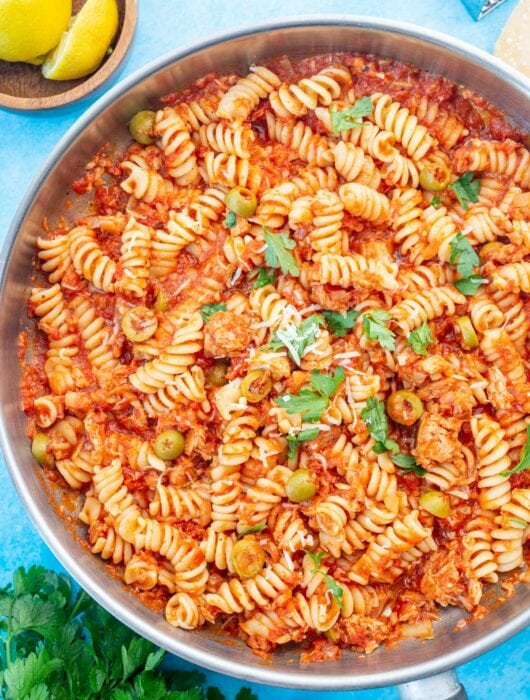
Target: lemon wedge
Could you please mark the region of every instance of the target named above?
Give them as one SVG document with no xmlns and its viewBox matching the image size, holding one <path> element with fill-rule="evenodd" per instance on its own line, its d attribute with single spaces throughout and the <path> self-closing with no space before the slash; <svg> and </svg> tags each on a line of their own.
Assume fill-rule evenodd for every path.
<svg viewBox="0 0 530 700">
<path fill-rule="evenodd" d="M 18 61 L 33 62 L 40 56 L 47 53 L 59 43 L 61 36 L 66 29 L 71 15 L 72 7 L 72 0 L 0 0 L 0 59 L 7 61 Z"/>
<path fill-rule="evenodd" d="M 42 67 L 42 72 L 45 78 L 53 80 L 69 80 L 81 78 L 95 71 L 102 61 L 116 33 L 118 26 L 118 9 L 116 0 L 87 0 L 78 14 L 72 18 L 69 28 L 63 35 L 58 46 L 47 57 Z"/>
</svg>

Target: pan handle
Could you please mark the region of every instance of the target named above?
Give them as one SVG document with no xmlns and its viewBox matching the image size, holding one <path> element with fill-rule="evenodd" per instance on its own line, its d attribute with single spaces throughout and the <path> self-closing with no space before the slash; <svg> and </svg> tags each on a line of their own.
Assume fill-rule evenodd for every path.
<svg viewBox="0 0 530 700">
<path fill-rule="evenodd" d="M 454 669 L 445 672 L 397 686 L 399 696 L 401 700 L 468 700 L 468 696 L 465 689 L 461 684 Z"/>
</svg>

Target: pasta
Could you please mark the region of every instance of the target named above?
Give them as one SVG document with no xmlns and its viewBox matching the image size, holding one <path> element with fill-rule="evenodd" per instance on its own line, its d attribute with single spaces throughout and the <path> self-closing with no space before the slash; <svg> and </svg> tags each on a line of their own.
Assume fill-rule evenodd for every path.
<svg viewBox="0 0 530 700">
<path fill-rule="evenodd" d="M 287 642 L 311 644 L 310 659 L 323 660 L 343 647 L 370 654 L 378 645 L 412 636 L 429 637 L 439 608 L 454 604 L 479 617 L 483 593 L 508 571 L 515 582 L 523 569 L 530 526 L 530 388 L 528 342 L 530 311 L 530 158 L 522 133 L 480 97 L 413 67 L 369 56 L 342 54 L 250 66 L 246 75 L 209 76 L 165 99 L 153 115 L 148 145 L 131 142 L 123 152 L 101 151 L 73 189 L 94 199 L 78 220 L 68 211 L 37 238 L 35 281 L 27 302 L 33 325 L 21 334 L 22 398 L 33 455 L 48 479 L 76 493 L 90 550 L 110 563 L 132 591 L 164 613 L 169 624 L 187 631 L 219 621 L 262 655 Z"/>
</svg>

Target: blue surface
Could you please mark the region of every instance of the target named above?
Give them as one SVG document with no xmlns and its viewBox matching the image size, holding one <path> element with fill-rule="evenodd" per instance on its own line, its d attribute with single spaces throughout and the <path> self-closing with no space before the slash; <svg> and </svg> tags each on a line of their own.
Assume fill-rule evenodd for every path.
<svg viewBox="0 0 530 700">
<path fill-rule="evenodd" d="M 140 15 L 137 33 L 128 61 L 121 75 L 127 75 L 147 62 L 180 45 L 202 38 L 211 33 L 231 29 L 240 24 L 278 18 L 285 15 L 329 13 L 352 13 L 407 21 L 449 33 L 490 52 L 503 24 L 516 4 L 514 0 L 509 0 L 478 23 L 473 22 L 459 0 L 409 1 L 380 0 L 376 3 L 368 0 L 349 1 L 345 0 L 292 0 L 288 3 L 277 1 L 233 0 L 229 3 L 211 0 L 183 3 L 166 0 L 140 0 Z M 0 132 L 2 140 L 0 176 L 0 245 L 23 195 L 47 154 L 64 132 L 94 100 L 93 96 L 73 105 L 52 111 L 25 113 L 0 111 Z M 504 695 L 511 700 L 526 700 L 530 698 L 530 666 L 526 652 L 530 645 L 530 631 L 526 630 L 495 650 L 459 668 L 459 674 L 467 689 L 471 700 L 487 700 Z M 0 465 L 0 491 L 3 495 L 0 510 L 0 530 L 2 541 L 0 556 L 0 585 L 6 584 L 16 566 L 38 563 L 57 569 L 61 567 L 38 535 L 22 507 L 1 460 Z M 330 696 L 326 693 L 279 690 L 255 685 L 253 689 L 258 692 L 260 700 L 274 697 L 280 700 L 316 699 Z M 333 697 L 340 700 L 353 697 L 357 700 L 390 700 L 399 697 L 396 689 L 386 688 L 370 691 L 334 693 Z M 209 682 L 219 686 L 229 697 L 233 697 L 242 684 L 236 680 L 208 672 Z"/>
</svg>

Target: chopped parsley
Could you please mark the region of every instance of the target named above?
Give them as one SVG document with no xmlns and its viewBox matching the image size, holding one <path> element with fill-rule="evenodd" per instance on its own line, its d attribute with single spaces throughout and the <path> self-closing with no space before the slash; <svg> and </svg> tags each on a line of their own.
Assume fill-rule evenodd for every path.
<svg viewBox="0 0 530 700">
<path fill-rule="evenodd" d="M 454 285 L 463 295 L 468 296 L 474 296 L 477 292 L 479 287 L 483 284 L 487 284 L 488 280 L 483 278 L 478 275 L 471 275 L 470 277 L 457 280 L 454 281 Z"/>
<path fill-rule="evenodd" d="M 284 329 L 280 329 L 275 332 L 268 346 L 274 351 L 278 350 L 282 347 L 286 347 L 291 358 L 295 364 L 300 365 L 301 360 L 310 345 L 314 343 L 319 333 L 319 328 L 325 324 L 322 315 L 314 314 L 305 319 L 298 327 L 293 324 L 288 326 Z"/>
<path fill-rule="evenodd" d="M 280 268 L 283 273 L 292 275 L 298 277 L 300 273 L 295 258 L 289 251 L 296 247 L 296 242 L 289 238 L 288 234 L 284 233 L 273 233 L 263 226 L 263 231 L 266 243 L 265 254 L 265 259 L 268 265 L 273 268 Z"/>
<path fill-rule="evenodd" d="M 315 439 L 319 433 L 319 427 L 302 430 L 295 435 L 287 435 L 286 439 L 288 443 L 288 453 L 287 455 L 290 460 L 295 458 L 301 443 Z"/>
<path fill-rule="evenodd" d="M 456 263 L 457 270 L 461 276 L 461 279 L 455 280 L 453 284 L 460 292 L 466 296 L 474 296 L 481 285 L 487 283 L 487 280 L 474 273 L 474 268 L 480 264 L 480 260 L 469 241 L 462 233 L 458 232 L 450 243 L 450 249 L 451 251 L 449 261 L 452 265 Z"/>
<path fill-rule="evenodd" d="M 324 309 L 323 314 L 330 329 L 336 337 L 344 337 L 349 329 L 353 328 L 360 314 L 355 310 L 348 310 L 345 314 Z"/>
<path fill-rule="evenodd" d="M 471 172 L 466 172 L 448 187 L 453 191 L 457 198 L 459 203 L 465 211 L 468 209 L 468 202 L 475 203 L 479 201 L 478 195 L 480 190 L 480 179 L 475 179 L 475 173 Z"/>
<path fill-rule="evenodd" d="M 401 453 L 391 455 L 390 457 L 393 463 L 401 469 L 405 473 L 412 473 L 419 477 L 423 476 L 427 473 L 426 470 L 417 463 L 413 456 Z"/>
<path fill-rule="evenodd" d="M 323 578 L 334 599 L 341 610 L 343 607 L 343 589 L 333 578 L 320 569 L 320 565 L 325 554 L 324 552 L 314 553 L 304 550 L 305 553 L 309 556 L 315 566 L 311 571 L 311 573 L 320 574 Z"/>
<path fill-rule="evenodd" d="M 399 447 L 395 441 L 391 440 L 388 436 L 388 421 L 385 410 L 384 403 L 375 397 L 369 397 L 366 406 L 361 412 L 361 417 L 365 423 L 371 436 L 376 441 L 373 449 L 377 454 L 389 451 L 395 454 L 399 452 Z"/>
<path fill-rule="evenodd" d="M 323 412 L 328 407 L 330 398 L 344 380 L 345 373 L 343 367 L 337 367 L 333 375 L 324 375 L 317 370 L 313 370 L 311 376 L 311 385 L 312 389 L 302 389 L 296 394 L 286 394 L 275 399 L 276 404 L 281 407 L 285 408 L 288 414 L 300 414 L 304 421 L 313 422 L 320 420 Z"/>
<path fill-rule="evenodd" d="M 364 96 L 356 101 L 350 108 L 342 111 L 338 111 L 332 107 L 330 111 L 332 133 L 339 133 L 355 127 L 363 127 L 367 125 L 358 121 L 359 118 L 370 115 L 373 111 L 373 104 L 369 96 Z"/>
<path fill-rule="evenodd" d="M 227 308 L 225 303 L 216 303 L 212 304 L 202 305 L 200 310 L 203 320 L 206 324 L 218 311 L 226 311 Z"/>
<path fill-rule="evenodd" d="M 252 289 L 262 288 L 274 282 L 277 274 L 276 270 L 267 268 L 262 266 L 259 270 L 258 274 L 253 283 Z"/>
<path fill-rule="evenodd" d="M 395 334 L 387 327 L 386 323 L 391 317 L 388 311 L 381 309 L 377 309 L 366 313 L 362 315 L 364 336 L 370 340 L 377 340 L 382 347 L 391 351 L 395 350 Z"/>
<path fill-rule="evenodd" d="M 434 207 L 436 208 L 436 207 L 440 206 L 441 202 L 441 197 L 439 196 L 434 196 L 431 200 L 430 204 Z"/>
<path fill-rule="evenodd" d="M 237 217 L 235 213 L 231 211 L 228 211 L 224 222 L 225 227 L 229 228 L 233 228 L 237 223 Z"/>
<path fill-rule="evenodd" d="M 411 347 L 416 354 L 427 356 L 427 346 L 435 341 L 431 330 L 426 320 L 418 328 L 409 333 L 406 343 Z"/>
<path fill-rule="evenodd" d="M 509 477 L 515 474 L 525 470 L 530 467 L 530 424 L 527 427 L 527 436 L 525 444 L 521 458 L 519 462 L 516 466 L 509 470 L 501 472 L 501 476 L 505 477 Z"/>
</svg>

